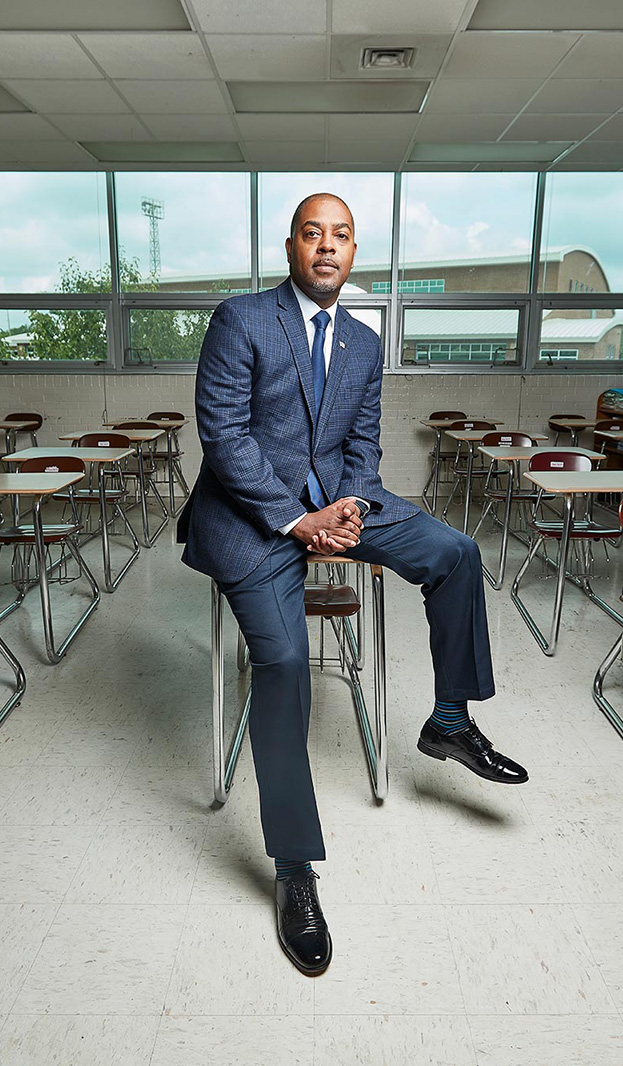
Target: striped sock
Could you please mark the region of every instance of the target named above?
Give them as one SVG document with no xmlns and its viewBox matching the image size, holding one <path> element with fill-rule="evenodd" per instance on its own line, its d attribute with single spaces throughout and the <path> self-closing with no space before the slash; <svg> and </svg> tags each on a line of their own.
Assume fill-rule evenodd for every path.
<svg viewBox="0 0 623 1066">
<path fill-rule="evenodd" d="M 451 734 L 469 725 L 470 719 L 467 708 L 467 701 L 449 701 L 436 699 L 433 711 L 429 720 L 441 733 Z"/>
<path fill-rule="evenodd" d="M 311 861 L 290 860 L 281 858 L 274 858 L 277 880 L 284 880 L 293 875 L 310 873 L 312 870 Z"/>
</svg>

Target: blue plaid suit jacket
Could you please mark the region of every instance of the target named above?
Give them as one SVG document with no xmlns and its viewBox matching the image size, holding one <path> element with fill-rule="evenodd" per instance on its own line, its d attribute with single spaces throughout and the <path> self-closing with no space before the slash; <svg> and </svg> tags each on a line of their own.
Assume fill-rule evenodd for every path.
<svg viewBox="0 0 623 1066">
<path fill-rule="evenodd" d="M 319 415 L 316 420 L 311 360 L 305 324 L 289 279 L 273 290 L 225 299 L 214 312 L 201 350 L 196 383 L 197 424 L 204 455 L 199 477 L 179 521 L 178 540 L 185 541 L 184 563 L 223 582 L 240 581 L 261 563 L 280 534 L 279 528 L 302 513 L 301 499 L 312 465 L 330 503 L 344 496 L 358 496 L 372 502 L 365 526 L 384 525 L 417 515 L 420 508 L 385 490 L 378 472 L 382 452 L 379 445 L 383 359 L 380 341 L 375 333 L 338 306 L 329 369 Z"/>
</svg>

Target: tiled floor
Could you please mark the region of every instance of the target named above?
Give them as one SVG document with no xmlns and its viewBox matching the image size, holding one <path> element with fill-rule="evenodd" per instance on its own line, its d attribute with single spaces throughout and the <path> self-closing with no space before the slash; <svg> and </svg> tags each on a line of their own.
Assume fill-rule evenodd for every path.
<svg viewBox="0 0 623 1066">
<path fill-rule="evenodd" d="M 483 781 L 455 763 L 430 761 L 415 748 L 420 725 L 430 711 L 432 676 L 420 594 L 391 574 L 387 574 L 391 791 L 382 807 L 373 802 L 347 686 L 333 670 L 314 676 L 314 706 L 310 745 L 329 857 L 319 868 L 321 897 L 334 939 L 334 962 L 315 982 L 300 975 L 280 952 L 274 932 L 271 864 L 263 852 L 250 752 L 246 743 L 234 790 L 224 810 L 211 807 L 209 583 L 178 564 L 179 551 L 167 529 L 152 551 L 145 551 L 116 594 L 103 596 L 101 606 L 65 660 L 55 668 L 42 662 L 37 593 L 1 629 L 28 669 L 28 696 L 0 729 L 0 1062 L 5 1066 L 297 1066 L 621 1066 L 623 1056 L 623 743 L 593 704 L 590 689 L 594 668 L 616 636 L 617 626 L 573 589 L 568 589 L 560 652 L 549 660 L 538 650 L 505 591 L 487 593 L 499 694 L 474 715 L 498 747 L 529 767 L 530 783 L 512 790 Z M 553 588 L 537 568 L 525 591 L 545 619 Z M 596 582 L 614 604 L 620 591 L 623 557 L 614 551 L 609 577 Z M 612 673 L 616 702 L 623 707 L 623 668 Z M 231 705 L 238 690 L 232 661 L 226 684 Z M 522 548 L 512 544 L 509 574 L 516 569 Z M 486 536 L 482 546 L 491 562 L 495 544 Z M 605 573 L 603 552 L 598 548 L 597 570 Z M 227 645 L 233 656 L 234 637 L 230 622 Z M 6 559 L 0 559 L 0 580 L 6 580 Z"/>
</svg>

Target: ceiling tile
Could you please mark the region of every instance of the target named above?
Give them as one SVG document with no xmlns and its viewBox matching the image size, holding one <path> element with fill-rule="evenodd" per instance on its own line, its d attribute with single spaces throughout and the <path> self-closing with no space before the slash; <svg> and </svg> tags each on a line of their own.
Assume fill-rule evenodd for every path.
<svg viewBox="0 0 623 1066">
<path fill-rule="evenodd" d="M 9 93 L 7 89 L 0 86 L 0 113 L 19 113 L 28 112 L 29 108 L 23 103 L 10 93 Z"/>
<path fill-rule="evenodd" d="M 280 114 L 252 114 L 238 113 L 235 118 L 243 138 L 248 138 L 252 141 L 258 141 L 264 138 L 269 141 L 277 141 L 300 140 L 320 141 L 324 140 L 325 124 L 325 116 L 320 114 L 300 114 L 294 115 Z"/>
<path fill-rule="evenodd" d="M 465 0 L 437 0 L 433 3 L 428 0 L 385 0 L 381 3 L 376 0 L 333 0 L 333 12 L 332 29 L 334 33 L 362 34 L 431 33 L 452 33 L 457 29 L 465 4 Z"/>
<path fill-rule="evenodd" d="M 288 165 L 298 167 L 302 164 L 324 163 L 325 155 L 325 146 L 324 141 L 293 141 L 289 142 L 251 141 L 245 141 L 245 148 L 252 162 L 264 165 Z"/>
<path fill-rule="evenodd" d="M 81 148 L 69 141 L 37 141 L 32 142 L 18 141 L 7 141 L 6 145 L 8 149 L 19 161 L 27 163 L 44 163 L 68 166 L 77 165 L 78 170 L 84 166 L 88 167 L 94 162 Z"/>
<path fill-rule="evenodd" d="M 234 3 L 224 3 L 220 0 L 194 0 L 193 5 L 201 27 L 210 33 L 308 33 L 313 34 L 326 32 L 326 0 L 287 0 L 287 4 L 280 0 L 238 0 Z"/>
<path fill-rule="evenodd" d="M 7 164 L 17 164 L 17 159 L 15 153 L 10 150 L 7 142 L 0 140 L 0 163 Z"/>
<path fill-rule="evenodd" d="M 81 34 L 81 41 L 110 78 L 151 79 L 213 79 L 213 73 L 198 35 L 189 33 L 171 33 Z"/>
<path fill-rule="evenodd" d="M 0 139 L 13 140 L 64 140 L 63 135 L 42 117 L 32 113 L 25 113 L 21 114 L 0 114 Z"/>
<path fill-rule="evenodd" d="M 137 112 L 148 114 L 213 114 L 224 113 L 228 110 L 216 82 L 196 81 L 117 80 L 116 84 L 119 90 Z"/>
<path fill-rule="evenodd" d="M 401 162 L 408 146 L 408 141 L 403 138 L 399 140 L 370 140 L 364 141 L 336 140 L 330 141 L 327 156 L 327 163 L 388 164 L 396 168 Z"/>
<path fill-rule="evenodd" d="M 596 114 L 612 112 L 623 106 L 623 78 L 607 80 L 585 80 L 558 79 L 549 81 L 541 90 L 527 109 L 527 113 L 542 114 Z"/>
<path fill-rule="evenodd" d="M 577 141 L 588 135 L 606 116 L 602 115 L 537 115 L 525 113 L 519 116 L 504 136 L 504 141 L 513 140 L 560 140 Z"/>
<path fill-rule="evenodd" d="M 413 48 L 415 52 L 412 65 L 406 75 L 418 78 L 432 78 L 437 75 L 452 39 L 450 34 L 419 34 L 411 32 L 406 38 L 404 33 L 396 36 L 385 33 L 381 35 L 343 35 L 333 34 L 331 40 L 330 77 L 335 78 L 363 78 L 371 80 L 393 79 L 404 79 L 405 71 L 401 69 L 381 68 L 361 68 L 362 51 L 367 48 L 379 48 L 388 49 L 402 47 Z"/>
<path fill-rule="evenodd" d="M 428 83 L 411 80 L 403 82 L 375 82 L 371 84 L 360 82 L 253 82 L 237 81 L 227 83 L 236 110 L 250 113 L 282 111 L 286 113 L 303 112 L 333 113 L 396 112 L 417 112 L 428 88 Z"/>
<path fill-rule="evenodd" d="M 554 75 L 555 78 L 587 78 L 591 79 L 610 78 L 617 78 L 621 76 L 622 66 L 623 40 L 618 34 L 595 33 L 584 35 L 569 56 L 565 58 Z"/>
<path fill-rule="evenodd" d="M 485 141 L 494 140 L 502 133 L 515 114 L 432 114 L 424 113 L 417 127 L 417 138 L 429 142 L 443 143 L 448 142 L 464 142 L 468 140 Z"/>
<path fill-rule="evenodd" d="M 416 127 L 417 116 L 410 114 L 380 114 L 346 114 L 330 115 L 329 120 L 329 134 L 333 141 L 342 140 L 397 140 L 402 139 L 403 143 L 411 137 Z"/>
<path fill-rule="evenodd" d="M 156 139 L 163 141 L 184 141 L 188 140 L 229 141 L 237 139 L 237 132 L 231 119 L 226 115 L 150 115 L 144 115 L 144 120 Z"/>
<path fill-rule="evenodd" d="M 150 140 L 149 134 L 133 114 L 109 115 L 78 115 L 62 115 L 54 116 L 53 122 L 67 136 L 75 140 L 85 141 L 92 140 Z"/>
<path fill-rule="evenodd" d="M 0 33 L 0 69 L 4 78 L 101 78 L 100 73 L 77 43 L 69 35 L 44 33 Z"/>
<path fill-rule="evenodd" d="M 623 145 L 621 141 L 606 142 L 591 139 L 578 146 L 566 159 L 570 162 L 586 162 L 610 163 L 617 165 L 623 165 Z"/>
<path fill-rule="evenodd" d="M 456 114 L 477 112 L 485 114 L 500 114 L 515 113 L 522 108 L 530 97 L 539 87 L 541 81 L 534 79 L 474 79 L 470 80 L 442 79 L 436 85 L 426 103 L 425 113 L 452 113 Z"/>
<path fill-rule="evenodd" d="M 222 78 L 248 80 L 256 78 L 274 80 L 317 78 L 322 79 L 326 75 L 327 53 L 327 42 L 325 36 L 241 35 L 214 35 L 209 38 L 210 51 Z"/>
<path fill-rule="evenodd" d="M 242 156 L 238 144 L 231 142 L 200 143 L 194 142 L 139 142 L 135 143 L 125 142 L 84 142 L 85 148 L 103 162 L 130 161 L 153 162 L 233 162 L 242 161 Z"/>
<path fill-rule="evenodd" d="M 540 162 L 553 160 L 568 147 L 568 142 L 480 142 L 445 144 L 419 143 L 414 144 L 409 161 L 441 162 L 440 163 L 461 161 L 470 162 L 487 161 L 492 162 L 531 161 Z"/>
<path fill-rule="evenodd" d="M 444 78 L 468 79 L 481 77 L 486 73 L 486 78 L 545 78 L 571 47 L 579 39 L 578 35 L 555 34 L 520 34 L 499 35 L 488 33 L 465 33 L 458 36 L 444 70 Z"/>
<path fill-rule="evenodd" d="M 623 29 L 623 6 L 619 0 L 594 0 L 590 5 L 583 0 L 535 0 L 486 0 L 479 0 L 469 24 L 469 30 L 597 30 Z"/>
<path fill-rule="evenodd" d="M 106 81 L 82 80 L 14 80 L 6 83 L 33 108 L 45 114 L 64 113 L 70 114 L 79 113 L 122 113 L 128 111 L 127 107 Z"/>
<path fill-rule="evenodd" d="M 87 30 L 181 30 L 190 28 L 179 0 L 108 0 L 104 3 L 99 0 L 56 0 L 44 4 L 39 0 L 3 0 L 0 9 L 0 30 L 66 30 L 72 32 Z"/>
<path fill-rule="evenodd" d="M 619 114 L 614 116 L 603 126 L 591 136 L 591 140 L 603 140 L 610 141 L 619 140 L 623 141 L 623 114 Z M 592 119 L 600 119 L 604 116 L 591 116 Z M 596 121 L 595 125 L 599 124 Z"/>
</svg>

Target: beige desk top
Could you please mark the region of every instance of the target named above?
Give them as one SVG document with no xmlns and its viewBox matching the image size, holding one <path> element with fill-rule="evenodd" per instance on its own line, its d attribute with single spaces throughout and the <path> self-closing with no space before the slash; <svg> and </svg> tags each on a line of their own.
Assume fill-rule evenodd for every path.
<svg viewBox="0 0 623 1066">
<path fill-rule="evenodd" d="M 574 429 L 579 428 L 590 428 L 595 426 L 600 419 L 587 419 L 578 417 L 560 418 L 551 417 L 548 421 L 553 425 Z"/>
<path fill-rule="evenodd" d="M 116 426 L 123 421 L 149 421 L 155 424 L 161 429 L 179 429 L 190 423 L 189 419 L 178 420 L 162 419 L 149 419 L 136 416 L 106 422 L 104 425 L 111 428 Z M 119 430 L 125 432 L 125 430 Z"/>
<path fill-rule="evenodd" d="M 493 431 L 490 429 L 482 429 L 478 430 L 445 430 L 446 435 L 457 441 L 464 442 L 478 442 L 482 440 L 485 435 Z"/>
<path fill-rule="evenodd" d="M 0 473 L 0 494 L 40 496 L 49 495 L 60 491 L 83 478 L 81 473 L 36 473 L 31 474 L 11 473 Z"/>
<path fill-rule="evenodd" d="M 559 450 L 569 453 L 586 455 L 595 461 L 607 458 L 602 453 L 579 447 L 566 447 L 562 449 L 555 449 L 551 446 L 534 447 L 490 446 L 481 445 L 478 450 L 484 455 L 491 459 L 508 461 L 515 460 L 528 460 L 536 454 Z"/>
<path fill-rule="evenodd" d="M 623 471 L 609 470 L 593 470 L 582 473 L 574 471 L 541 471 L 525 472 L 524 477 L 547 492 L 562 494 L 611 492 L 623 494 Z"/>
<path fill-rule="evenodd" d="M 109 448 L 105 447 L 97 448 L 67 447 L 31 447 L 3 456 L 3 461 L 13 463 L 19 463 L 32 458 L 52 458 L 56 456 L 62 456 L 78 458 L 87 463 L 103 463 L 116 462 L 132 455 L 134 450 L 127 448 Z"/>
<path fill-rule="evenodd" d="M 164 434 L 164 430 L 160 429 L 155 429 L 151 430 L 145 429 L 137 430 L 121 429 L 117 432 L 125 434 L 131 442 L 138 443 L 154 441 Z M 59 436 L 59 440 L 78 440 L 88 432 L 111 433 L 110 427 L 104 427 L 100 429 L 75 431 L 63 434 Z"/>
<path fill-rule="evenodd" d="M 595 430 L 595 434 L 610 440 L 619 441 L 623 440 L 623 430 L 616 431 L 610 430 Z"/>
<path fill-rule="evenodd" d="M 495 426 L 504 425 L 505 422 L 483 416 L 478 418 L 454 419 L 447 419 L 443 420 L 433 419 L 424 419 L 420 420 L 420 424 L 432 429 L 446 429 L 458 421 L 486 421 Z"/>
<path fill-rule="evenodd" d="M 28 429 L 32 427 L 34 429 L 38 428 L 35 422 L 31 421 L 27 421 L 0 420 L 0 429 L 5 430 L 9 429 L 20 430 Z"/>
</svg>

